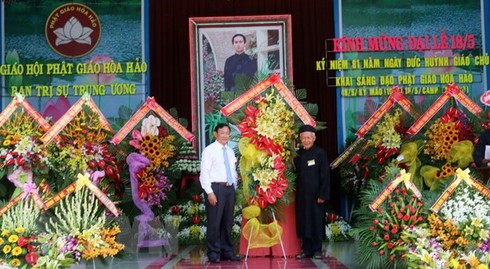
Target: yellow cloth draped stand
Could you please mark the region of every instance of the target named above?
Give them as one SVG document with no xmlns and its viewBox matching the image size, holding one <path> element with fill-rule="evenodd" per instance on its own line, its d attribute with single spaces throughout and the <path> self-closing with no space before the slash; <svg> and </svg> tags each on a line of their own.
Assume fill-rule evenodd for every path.
<svg viewBox="0 0 490 269">
<path fill-rule="evenodd" d="M 262 224 L 257 218 L 260 214 L 260 208 L 254 204 L 243 209 L 243 214 L 244 218 L 248 220 L 244 226 L 242 230 L 242 235 L 248 240 L 247 244 L 247 248 L 245 260 L 248 258 L 249 249 L 254 248 L 267 247 L 271 247 L 279 243 L 281 247 L 285 260 L 286 256 L 283 243 L 281 238 L 283 231 L 282 227 L 278 223 L 274 213 L 272 213 L 273 218 L 273 222 L 266 224 Z"/>
</svg>

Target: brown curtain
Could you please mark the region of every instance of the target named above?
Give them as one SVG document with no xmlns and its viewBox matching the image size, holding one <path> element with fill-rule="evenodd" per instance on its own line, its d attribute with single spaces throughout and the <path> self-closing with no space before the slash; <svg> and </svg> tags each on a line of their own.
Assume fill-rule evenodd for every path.
<svg viewBox="0 0 490 269">
<path fill-rule="evenodd" d="M 294 83 L 297 88 L 305 88 L 308 92 L 307 102 L 318 104 L 319 108 L 318 120 L 326 122 L 328 129 L 318 133 L 317 144 L 327 149 L 331 161 L 337 156 L 337 129 L 335 89 L 326 87 L 326 71 L 316 71 L 316 61 L 321 60 L 325 53 L 325 39 L 334 37 L 333 0 L 150 0 L 150 50 L 151 94 L 166 109 L 176 107 L 180 116 L 186 118 L 191 122 L 191 102 L 188 21 L 189 17 L 224 16 L 240 16 L 286 14 L 291 14 L 292 18 L 293 52 L 293 73 Z"/>
</svg>

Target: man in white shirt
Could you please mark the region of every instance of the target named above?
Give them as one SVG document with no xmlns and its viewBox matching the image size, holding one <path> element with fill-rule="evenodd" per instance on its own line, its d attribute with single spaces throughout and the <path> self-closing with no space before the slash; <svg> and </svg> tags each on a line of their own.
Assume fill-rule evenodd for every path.
<svg viewBox="0 0 490 269">
<path fill-rule="evenodd" d="M 206 240 L 207 248 L 207 255 L 210 262 L 214 263 L 218 263 L 222 260 L 238 261 L 242 259 L 238 256 L 235 256 L 233 250 L 233 243 L 231 237 L 234 216 L 235 196 L 235 190 L 237 186 L 237 175 L 236 166 L 237 160 L 233 151 L 227 144 L 230 138 L 230 128 L 227 124 L 219 123 L 215 128 L 213 133 L 216 141 L 206 147 L 202 153 L 200 180 L 201 185 L 205 192 L 207 197 L 205 202 L 207 218 L 207 236 Z"/>
</svg>

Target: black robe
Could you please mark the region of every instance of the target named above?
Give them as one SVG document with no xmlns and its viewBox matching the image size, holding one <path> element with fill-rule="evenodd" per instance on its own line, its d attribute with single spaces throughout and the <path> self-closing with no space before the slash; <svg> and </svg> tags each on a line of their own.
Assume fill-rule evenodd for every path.
<svg viewBox="0 0 490 269">
<path fill-rule="evenodd" d="M 330 199 L 330 179 L 329 164 L 326 153 L 322 148 L 315 145 L 307 150 L 301 149 L 297 151 L 298 155 L 295 159 L 296 172 L 297 176 L 296 187 L 296 214 L 297 236 L 301 238 L 323 238 L 325 213 L 325 203 L 321 204 L 317 204 L 317 198 L 321 198 L 327 201 Z"/>
<path fill-rule="evenodd" d="M 225 63 L 224 72 L 224 79 L 225 91 L 235 91 L 235 81 L 236 77 L 240 75 L 245 76 L 251 80 L 257 71 L 257 60 L 251 56 L 245 53 L 240 54 L 235 54 L 226 59 Z"/>
</svg>

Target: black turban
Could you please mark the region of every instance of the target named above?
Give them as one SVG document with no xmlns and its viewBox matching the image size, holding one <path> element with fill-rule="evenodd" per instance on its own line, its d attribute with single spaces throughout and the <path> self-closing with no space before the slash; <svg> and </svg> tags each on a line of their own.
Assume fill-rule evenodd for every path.
<svg viewBox="0 0 490 269">
<path fill-rule="evenodd" d="M 304 132 L 311 132 L 315 133 L 316 131 L 315 127 L 314 127 L 310 125 L 304 125 L 300 127 L 299 130 L 299 134 L 303 133 Z"/>
</svg>

